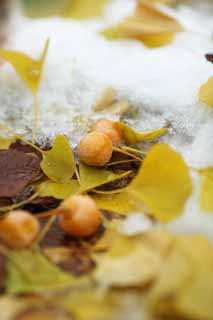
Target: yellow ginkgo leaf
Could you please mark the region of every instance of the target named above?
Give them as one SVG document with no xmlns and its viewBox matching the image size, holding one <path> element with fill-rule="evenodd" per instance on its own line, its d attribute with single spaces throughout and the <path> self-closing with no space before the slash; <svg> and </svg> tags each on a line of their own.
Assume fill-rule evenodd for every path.
<svg viewBox="0 0 213 320">
<path fill-rule="evenodd" d="M 97 267 L 94 273 L 94 276 L 97 282 L 108 286 L 119 287 L 139 287 L 145 285 L 154 279 L 158 273 L 161 265 L 167 253 L 167 251 L 171 241 L 167 234 L 162 232 L 157 231 L 153 232 L 153 236 L 148 235 L 128 236 L 124 236 L 114 229 L 108 229 L 103 239 L 100 240 L 101 244 L 97 243 L 95 249 L 96 250 L 103 248 L 105 243 L 107 250 L 96 254 Z M 153 240 L 155 237 L 163 245 L 158 246 L 157 242 L 153 247 Z"/>
<path fill-rule="evenodd" d="M 72 180 L 69 181 L 65 183 L 62 183 L 54 182 L 50 180 L 45 181 L 39 184 L 38 183 L 37 190 L 39 193 L 39 197 L 54 197 L 52 198 L 63 200 L 75 194 L 79 191 L 79 185 L 77 180 L 72 179 Z"/>
<path fill-rule="evenodd" d="M 79 166 L 80 176 L 80 190 L 81 192 L 85 192 L 93 189 L 111 182 L 125 177 L 130 174 L 131 171 L 128 171 L 121 174 L 115 174 L 111 171 L 102 169 L 98 169 L 93 167 L 88 166 L 82 163 L 81 162 Z"/>
<path fill-rule="evenodd" d="M 177 236 L 171 249 L 169 255 L 162 265 L 157 280 L 154 285 L 149 294 L 148 301 L 150 302 L 150 306 L 154 313 L 160 315 L 164 318 L 164 315 L 180 318 L 193 319 L 212 319 L 213 315 L 213 310 L 212 306 L 213 300 L 213 282 L 212 277 L 213 257 L 211 244 L 204 238 L 198 235 L 191 236 Z"/>
<path fill-rule="evenodd" d="M 34 99 L 34 124 L 33 141 L 35 140 L 37 128 L 38 116 L 38 110 L 37 93 L 41 79 L 43 66 L 45 60 L 49 45 L 49 39 L 45 42 L 45 46 L 40 58 L 37 60 L 30 57 L 22 52 L 6 50 L 0 50 L 0 56 L 13 66 L 17 73 L 22 79 L 26 84 L 31 91 L 33 95 Z"/>
<path fill-rule="evenodd" d="M 126 18 L 120 23 L 114 27 L 110 27 L 101 33 L 109 39 L 129 38 L 142 41 L 146 46 L 151 47 L 157 47 L 165 45 L 169 43 L 173 40 L 174 35 L 178 32 L 184 31 L 179 22 L 175 20 L 175 19 L 164 13 L 153 3 L 147 0 L 138 0 L 138 4 L 134 13 L 134 14 Z"/>
<path fill-rule="evenodd" d="M 70 146 L 67 138 L 63 135 L 58 135 L 55 139 L 51 150 L 45 151 L 42 152 L 43 158 L 41 164 L 42 170 L 47 177 L 51 180 L 55 182 L 64 183 L 69 182 L 73 175 L 76 169 L 76 167 L 73 153 Z"/>
<path fill-rule="evenodd" d="M 97 194 L 92 196 L 95 201 L 97 205 L 100 209 L 109 211 L 117 213 L 124 215 L 127 215 L 135 212 L 140 209 L 142 208 L 138 204 L 136 200 L 135 202 L 131 195 L 127 192 L 120 192 L 122 193 L 107 195 L 101 195 Z"/>
<path fill-rule="evenodd" d="M 204 103 L 211 107 L 213 107 L 213 77 L 210 77 L 208 81 L 204 84 L 201 87 L 199 93 L 199 101 Z"/>
<path fill-rule="evenodd" d="M 150 132 L 144 133 L 140 133 L 135 131 L 131 128 L 125 124 L 121 122 L 117 122 L 117 123 L 120 127 L 122 129 L 123 137 L 126 143 L 131 144 L 136 144 L 143 141 L 151 140 L 156 139 L 167 133 L 168 129 L 166 128 L 162 128 L 158 130 Z"/>
<path fill-rule="evenodd" d="M 9 149 L 10 145 L 16 140 L 14 138 L 10 138 L 0 137 L 0 150 L 7 149 Z"/>
<path fill-rule="evenodd" d="M 210 167 L 206 169 L 200 171 L 201 177 L 201 197 L 200 202 L 201 200 L 201 209 L 205 211 L 206 212 L 213 213 L 213 167 Z"/>
<path fill-rule="evenodd" d="M 100 16 L 105 6 L 109 0 L 80 0 L 82 1 L 76 0 L 72 0 L 70 5 L 70 9 L 65 13 L 65 16 L 68 17 L 76 19 L 88 19 Z"/>
<path fill-rule="evenodd" d="M 148 208 L 148 212 L 154 216 L 158 220 L 162 222 L 168 222 L 181 214 L 185 203 L 192 191 L 192 184 L 188 168 L 181 156 L 165 144 L 157 144 L 151 148 L 150 152 L 147 155 L 137 175 L 127 188 L 130 193 L 132 193 L 132 196 L 137 198 Z"/>
</svg>

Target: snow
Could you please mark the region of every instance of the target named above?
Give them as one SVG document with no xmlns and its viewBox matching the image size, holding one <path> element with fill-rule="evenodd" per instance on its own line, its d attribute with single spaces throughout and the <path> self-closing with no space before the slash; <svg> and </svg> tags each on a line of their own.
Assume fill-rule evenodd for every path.
<svg viewBox="0 0 213 320">
<path fill-rule="evenodd" d="M 186 31 L 177 35 L 173 43 L 167 46 L 155 49 L 147 49 L 140 43 L 136 41 L 121 41 L 109 42 L 98 34 L 99 30 L 118 21 L 131 12 L 135 4 L 135 0 L 114 0 L 106 9 L 102 18 L 95 20 L 81 22 L 72 20 L 65 20 L 56 17 L 47 19 L 33 20 L 25 18 L 18 14 L 14 18 L 9 41 L 7 47 L 25 52 L 35 57 L 39 56 L 47 36 L 51 41 L 39 94 L 39 132 L 38 139 L 40 143 L 52 138 L 59 133 L 66 133 L 74 146 L 85 131 L 87 123 L 96 117 L 91 111 L 91 106 L 103 90 L 112 85 L 118 92 L 119 97 L 127 99 L 140 109 L 137 119 L 130 119 L 129 122 L 136 128 L 144 131 L 159 128 L 169 123 L 171 127 L 169 134 L 163 140 L 181 153 L 190 167 L 201 168 L 213 165 L 213 109 L 199 102 L 197 97 L 200 86 L 213 74 L 213 65 L 206 61 L 204 55 L 209 52 L 213 52 L 212 34 L 213 30 L 213 1 L 190 1 L 175 8 L 161 7 L 179 20 L 184 26 Z M 30 137 L 33 124 L 33 100 L 28 90 L 9 65 L 5 64 L 1 67 L 0 78 L 0 119 L 9 125 L 13 129 Z M 184 216 L 171 225 L 174 230 L 194 230 L 209 234 L 213 224 L 213 216 L 205 217 L 198 207 L 199 193 L 198 190 L 188 202 Z"/>
</svg>

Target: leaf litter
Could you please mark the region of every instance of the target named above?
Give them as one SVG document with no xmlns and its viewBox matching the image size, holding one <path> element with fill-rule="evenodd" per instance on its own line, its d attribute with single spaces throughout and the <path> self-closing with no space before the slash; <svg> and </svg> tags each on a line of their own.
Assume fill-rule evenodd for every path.
<svg viewBox="0 0 213 320">
<path fill-rule="evenodd" d="M 130 287 L 144 289 L 142 294 L 141 290 L 136 295 L 141 299 L 145 299 L 152 313 L 168 316 L 170 312 L 174 315 L 198 319 L 208 319 L 212 317 L 212 283 L 211 278 L 212 262 L 212 248 L 208 242 L 200 236 L 175 236 L 162 230 L 149 231 L 136 236 L 129 236 L 121 234 L 114 221 L 104 224 L 105 230 L 92 244 L 89 240 L 80 241 L 77 246 L 67 245 L 64 235 L 53 246 L 37 249 L 32 248 L 21 251 L 11 251 L 7 258 L 7 268 L 6 291 L 11 294 L 45 292 L 49 289 L 53 292 L 69 287 L 83 286 L 84 290 L 80 293 L 66 295 L 64 303 L 68 309 L 72 309 L 79 319 L 97 318 L 102 319 L 112 316 L 113 302 L 113 289 L 108 289 L 101 299 L 97 299 L 98 295 L 93 283 L 81 279 L 77 281 L 71 274 L 76 267 L 76 262 L 82 256 L 80 267 L 87 261 L 88 255 L 96 261 L 96 267 L 93 271 L 93 279 L 98 287 L 120 287 L 125 291 Z M 73 152 L 66 137 L 61 135 L 55 138 L 52 149 L 48 150 L 43 150 L 33 144 L 30 145 L 42 155 L 42 162 L 35 152 L 26 152 L 8 149 L 12 141 L 1 139 L 0 144 L 4 150 L 0 152 L 19 153 L 39 163 L 38 169 L 42 169 L 44 177 L 38 180 L 38 186 L 45 186 L 40 191 L 43 197 L 54 197 L 58 199 L 63 199 L 80 192 L 87 192 L 94 198 L 100 208 L 123 214 L 128 214 L 138 211 L 143 211 L 161 222 L 166 222 L 176 218 L 181 213 L 186 202 L 192 191 L 192 184 L 188 169 L 180 155 L 165 144 L 155 144 L 141 160 L 141 166 L 135 173 L 135 178 L 121 191 L 116 189 L 116 194 L 110 194 L 110 190 L 106 190 L 106 194 L 93 194 L 94 189 L 116 181 L 128 175 L 128 171 L 123 170 L 118 174 L 105 168 L 101 169 L 87 167 L 76 162 Z M 141 40 L 148 46 L 152 47 L 169 43 L 175 34 L 183 29 L 175 20 L 160 12 L 154 5 L 140 0 L 134 17 L 127 18 L 127 27 L 130 36 Z M 120 122 L 123 131 L 125 143 L 134 145 L 141 141 L 152 140 L 160 137 L 167 132 L 166 127 L 151 133 L 139 133 Z M 208 207 L 211 194 L 212 177 L 211 168 L 201 173 L 203 180 L 201 202 L 203 208 Z M 35 82 L 29 82 L 24 69 L 16 68 L 35 96 L 38 89 L 42 69 L 48 45 L 47 43 L 38 68 Z M 116 102 L 116 93 L 108 91 L 105 100 L 100 101 L 96 111 L 101 111 Z M 200 100 L 211 106 L 211 94 L 207 82 L 207 87 L 201 87 Z M 28 57 L 19 53 L 17 57 L 24 61 L 24 67 L 31 62 Z M 14 57 L 7 52 L 1 51 L 10 62 L 14 64 Z M 76 13 L 76 18 L 89 17 L 84 11 L 83 4 L 79 16 Z M 82 309 L 82 301 L 86 302 L 87 317 Z M 31 184 L 38 175 L 29 179 L 29 173 L 26 185 Z M 146 17 L 146 27 L 140 21 L 144 13 Z M 91 287 L 88 294 L 87 290 L 88 282 Z M 53 231 L 53 238 L 59 235 Z M 147 284 L 151 291 L 145 290 Z M 156 20 L 153 24 L 152 13 Z M 141 7 L 144 11 L 137 12 Z"/>
</svg>

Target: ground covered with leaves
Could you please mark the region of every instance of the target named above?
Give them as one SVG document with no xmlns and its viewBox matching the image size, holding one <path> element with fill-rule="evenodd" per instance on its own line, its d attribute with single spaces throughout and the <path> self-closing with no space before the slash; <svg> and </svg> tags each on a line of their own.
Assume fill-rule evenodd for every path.
<svg viewBox="0 0 213 320">
<path fill-rule="evenodd" d="M 170 134 L 173 125 L 169 122 L 153 131 L 137 130 L 129 119 L 137 119 L 138 109 L 127 99 L 121 98 L 113 87 L 107 87 L 91 106 L 92 113 L 99 118 L 113 118 L 113 124 L 118 128 L 122 138 L 118 145 L 113 145 L 112 155 L 109 161 L 100 167 L 86 164 L 79 156 L 78 148 L 72 146 L 66 132 L 55 135 L 53 141 L 46 140 L 41 144 L 37 138 L 39 113 L 38 95 L 43 69 L 47 59 L 50 40 L 46 39 L 43 51 L 38 60 L 32 58 L 20 51 L 0 50 L 0 55 L 4 61 L 10 63 L 16 72 L 28 87 L 33 97 L 34 105 L 34 126 L 30 132 L 31 140 L 13 130 L 5 121 L 0 123 L 0 211 L 1 219 L 5 219 L 10 211 L 22 208 L 29 211 L 38 219 L 40 227 L 39 234 L 30 246 L 18 250 L 6 245 L 0 233 L 0 288 L 1 292 L 0 305 L 2 319 L 7 320 L 60 320 L 111 320 L 115 319 L 148 320 L 173 319 L 213 320 L 213 246 L 201 232 L 185 233 L 174 233 L 167 226 L 175 220 L 183 217 L 184 209 L 194 192 L 194 176 L 199 180 L 200 197 L 198 205 L 204 216 L 213 213 L 213 166 L 206 166 L 200 169 L 189 166 L 182 155 L 163 139 Z M 131 39 L 141 42 L 150 49 L 168 45 L 173 42 L 177 33 L 184 32 L 184 28 L 179 21 L 163 11 L 154 1 L 138 0 L 134 12 L 119 23 L 101 31 L 101 35 L 108 41 L 115 41 Z M 94 234 L 87 237 L 75 237 L 68 234 L 60 227 L 58 211 L 62 202 L 72 195 L 88 195 L 93 199 L 101 212 L 102 222 Z M 74 1 L 66 16 L 73 19 L 84 19 L 99 15 L 107 1 L 98 1 L 97 6 L 91 6 L 91 0 L 82 0 L 82 2 Z M 204 108 L 211 110 L 213 105 L 212 84 L 212 76 L 205 83 L 201 83 L 197 95 L 197 102 Z M 203 58 L 211 67 L 212 53 L 208 52 Z M 86 123 L 86 132 L 90 132 L 94 121 L 90 119 Z M 166 3 L 174 4 L 175 1 L 159 1 Z"/>
</svg>

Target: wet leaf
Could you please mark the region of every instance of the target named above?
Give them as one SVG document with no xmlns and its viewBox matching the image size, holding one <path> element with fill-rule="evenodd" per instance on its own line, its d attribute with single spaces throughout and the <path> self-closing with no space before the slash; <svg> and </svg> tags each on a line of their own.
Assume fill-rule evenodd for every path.
<svg viewBox="0 0 213 320">
<path fill-rule="evenodd" d="M 43 66 L 46 56 L 48 48 L 49 42 L 49 40 L 47 40 L 43 51 L 41 57 L 37 60 L 34 59 L 21 52 L 16 51 L 4 50 L 0 50 L 0 56 L 3 58 L 13 66 L 16 71 L 22 79 L 27 85 L 34 95 L 36 94 L 40 83 L 42 72 Z"/>
<path fill-rule="evenodd" d="M 0 197 L 11 197 L 15 196 L 20 192 L 31 182 L 40 175 L 40 159 L 38 158 L 16 150 L 0 150 Z"/>
<path fill-rule="evenodd" d="M 98 169 L 93 167 L 90 167 L 82 163 L 81 162 L 79 167 L 80 173 L 80 192 L 85 192 L 91 190 L 108 183 L 125 177 L 130 174 L 130 171 L 122 173 L 123 174 L 115 174 L 111 171 L 102 169 Z"/>
<path fill-rule="evenodd" d="M 138 287 L 146 285 L 156 277 L 158 273 L 162 263 L 165 258 L 170 243 L 170 239 L 168 235 L 155 230 L 156 235 L 147 237 L 146 234 L 137 236 L 124 236 L 114 229 L 110 230 L 107 230 L 104 238 L 96 245 L 96 250 L 103 247 L 105 243 L 107 251 L 96 255 L 97 263 L 97 268 L 95 271 L 95 278 L 98 282 L 108 286 L 123 287 Z M 164 244 L 163 246 L 158 246 L 157 240 L 159 241 L 160 238 Z M 154 236 L 156 242 L 154 247 L 153 244 Z"/>
<path fill-rule="evenodd" d="M 68 139 L 63 135 L 58 135 L 55 139 L 51 150 L 42 152 L 43 158 L 41 165 L 42 170 L 47 177 L 51 180 L 55 182 L 64 183 L 68 182 L 72 178 L 74 173 L 76 169 L 74 157 Z"/>
<path fill-rule="evenodd" d="M 117 93 L 114 88 L 110 87 L 107 87 L 102 94 L 97 100 L 93 106 L 92 109 L 96 112 L 102 111 L 106 109 L 114 103 L 116 99 Z"/>
<path fill-rule="evenodd" d="M 15 139 L 11 138 L 0 137 L 0 150 L 5 150 L 9 149 L 11 144 L 12 144 L 14 140 Z"/>
<path fill-rule="evenodd" d="M 146 46 L 151 47 L 157 47 L 169 44 L 173 39 L 176 33 L 183 31 L 182 26 L 175 19 L 164 13 L 153 3 L 149 1 L 145 0 L 139 0 L 134 14 L 126 18 L 120 23 L 114 27 L 110 27 L 102 32 L 103 35 L 109 39 L 113 39 L 126 38 L 134 39 L 142 41 Z"/>
<path fill-rule="evenodd" d="M 6 287 L 7 293 L 12 294 L 17 294 L 31 292 L 46 292 L 50 290 L 57 290 L 65 288 L 71 287 L 76 284 L 76 280 L 69 275 L 63 272 L 55 266 L 48 261 L 38 250 L 32 250 L 12 251 L 8 257 L 8 261 L 7 266 L 8 273 Z"/>
<path fill-rule="evenodd" d="M 205 211 L 210 213 L 213 212 L 213 168 L 211 167 L 208 168 L 200 171 L 201 177 L 201 200 L 200 198 L 201 205 L 201 209 Z"/>
<path fill-rule="evenodd" d="M 79 185 L 77 181 L 73 179 L 65 183 L 59 183 L 48 180 L 38 184 L 37 189 L 37 190 L 39 193 L 40 197 L 54 197 L 52 198 L 63 200 L 67 198 L 72 195 L 76 194 L 79 190 Z"/>
<path fill-rule="evenodd" d="M 140 133 L 135 131 L 127 125 L 121 122 L 118 122 L 118 124 L 122 130 L 123 134 L 123 138 L 127 144 L 136 144 L 143 141 L 151 140 L 156 139 L 167 133 L 168 129 L 166 128 L 162 128 L 158 130 L 150 132 L 144 133 Z"/>
<path fill-rule="evenodd" d="M 185 203 L 192 191 L 192 184 L 188 168 L 180 155 L 173 150 L 168 145 L 162 144 L 158 144 L 153 146 L 147 155 L 137 175 L 127 188 L 129 192 L 146 206 L 149 213 L 153 215 L 158 220 L 163 223 L 171 220 L 181 214 Z"/>
<path fill-rule="evenodd" d="M 201 87 L 199 93 L 199 101 L 204 103 L 211 107 L 213 107 L 213 77 L 210 77 L 208 81 L 204 84 Z"/>
</svg>

